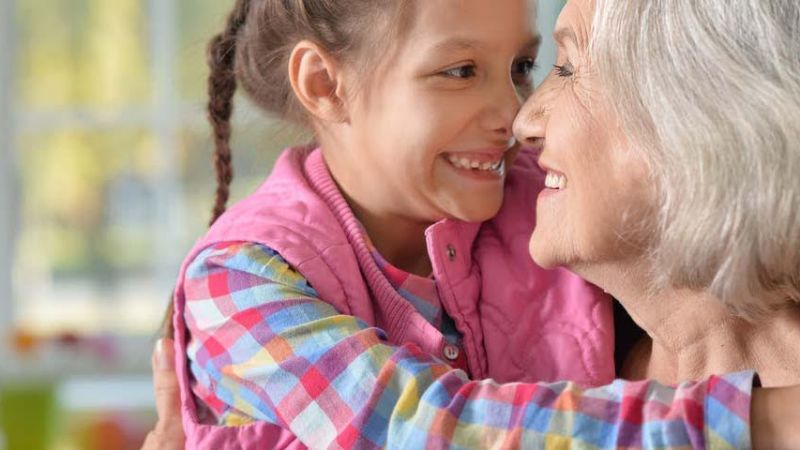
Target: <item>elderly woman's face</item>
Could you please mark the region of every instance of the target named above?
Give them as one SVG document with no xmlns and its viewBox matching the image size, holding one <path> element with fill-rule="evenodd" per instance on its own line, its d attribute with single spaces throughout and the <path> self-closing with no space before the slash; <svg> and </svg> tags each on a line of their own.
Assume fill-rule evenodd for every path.
<svg viewBox="0 0 800 450">
<path fill-rule="evenodd" d="M 588 50 L 594 7 L 593 0 L 570 0 L 558 19 L 555 35 L 558 48 L 556 68 L 523 106 L 514 124 L 514 131 L 519 142 L 542 150 L 539 165 L 548 172 L 547 186 L 540 194 L 537 203 L 537 224 L 530 242 L 530 252 L 535 261 L 544 267 L 567 266 L 581 273 L 585 267 L 639 256 L 648 243 L 642 220 L 648 216 L 653 196 L 646 165 L 635 149 L 629 148 L 617 125 L 613 111 L 590 61 Z"/>
</svg>

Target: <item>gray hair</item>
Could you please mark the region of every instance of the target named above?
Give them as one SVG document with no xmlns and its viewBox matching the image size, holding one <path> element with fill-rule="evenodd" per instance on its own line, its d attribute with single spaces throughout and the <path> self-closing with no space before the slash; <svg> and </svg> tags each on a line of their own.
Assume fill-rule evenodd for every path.
<svg viewBox="0 0 800 450">
<path fill-rule="evenodd" d="M 596 0 L 590 55 L 632 148 L 642 151 L 650 165 L 658 194 L 657 241 L 652 250 L 653 265 L 659 286 L 709 290 L 736 313 L 750 319 L 791 301 L 800 302 L 800 0 Z"/>
</svg>

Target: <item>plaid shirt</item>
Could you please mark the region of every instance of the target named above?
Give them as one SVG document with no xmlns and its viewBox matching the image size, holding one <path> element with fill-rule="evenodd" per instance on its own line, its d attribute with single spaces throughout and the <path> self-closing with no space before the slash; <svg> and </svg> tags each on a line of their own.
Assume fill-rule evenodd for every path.
<svg viewBox="0 0 800 450">
<path fill-rule="evenodd" d="M 491 380 L 470 380 L 464 371 L 453 368 L 411 344 L 391 345 L 382 330 L 372 327 L 355 317 L 341 314 L 319 298 L 309 283 L 272 249 L 250 243 L 226 243 L 203 250 L 190 265 L 185 278 L 186 320 L 192 336 L 188 351 L 194 378 L 193 390 L 225 425 L 237 425 L 255 420 L 268 421 L 290 430 L 310 448 L 578 448 L 745 448 L 750 446 L 749 415 L 753 373 L 739 373 L 668 388 L 651 381 L 628 382 L 619 380 L 601 388 L 583 389 L 569 382 L 499 384 Z"/>
</svg>

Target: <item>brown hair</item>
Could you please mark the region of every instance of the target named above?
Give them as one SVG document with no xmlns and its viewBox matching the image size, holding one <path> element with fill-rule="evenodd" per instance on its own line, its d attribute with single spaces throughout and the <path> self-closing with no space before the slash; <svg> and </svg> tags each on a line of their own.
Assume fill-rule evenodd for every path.
<svg viewBox="0 0 800 450">
<path fill-rule="evenodd" d="M 214 161 L 217 177 L 216 197 L 211 220 L 211 224 L 224 212 L 231 180 L 230 121 L 233 97 L 238 81 L 251 99 L 264 111 L 295 124 L 307 125 L 303 109 L 293 94 L 288 74 L 288 61 L 293 47 L 302 40 L 310 40 L 319 45 L 337 60 L 361 70 L 377 54 L 378 48 L 385 45 L 386 39 L 374 39 L 375 30 L 380 30 L 384 37 L 399 29 L 405 15 L 401 14 L 407 2 L 402 0 L 237 0 L 224 31 L 211 40 L 208 51 L 209 76 L 208 91 L 209 96 L 208 113 L 213 130 L 215 145 Z"/>
<path fill-rule="evenodd" d="M 303 40 L 310 40 L 326 50 L 336 60 L 353 68 L 363 76 L 366 72 L 366 68 L 393 38 L 399 37 L 399 33 L 408 27 L 406 10 L 411 0 L 236 0 L 223 31 L 214 37 L 208 45 L 208 64 L 210 71 L 208 81 L 208 117 L 212 128 L 215 149 L 213 156 L 217 184 L 210 226 L 225 212 L 233 173 L 230 141 L 234 94 L 239 83 L 253 101 L 267 113 L 298 125 L 308 125 L 306 115 L 293 93 L 289 79 L 288 64 L 291 51 L 297 43 Z M 166 337 L 173 334 L 172 319 L 173 306 L 171 301 L 163 326 Z"/>
</svg>

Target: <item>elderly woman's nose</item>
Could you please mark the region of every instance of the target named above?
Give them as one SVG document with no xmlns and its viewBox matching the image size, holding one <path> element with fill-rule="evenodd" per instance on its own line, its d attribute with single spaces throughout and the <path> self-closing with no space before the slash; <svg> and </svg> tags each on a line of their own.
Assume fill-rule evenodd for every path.
<svg viewBox="0 0 800 450">
<path fill-rule="evenodd" d="M 544 138 L 547 121 L 549 115 L 547 106 L 541 100 L 541 96 L 534 94 L 523 104 L 513 124 L 513 133 L 517 140 L 525 145 L 534 145 Z"/>
</svg>

